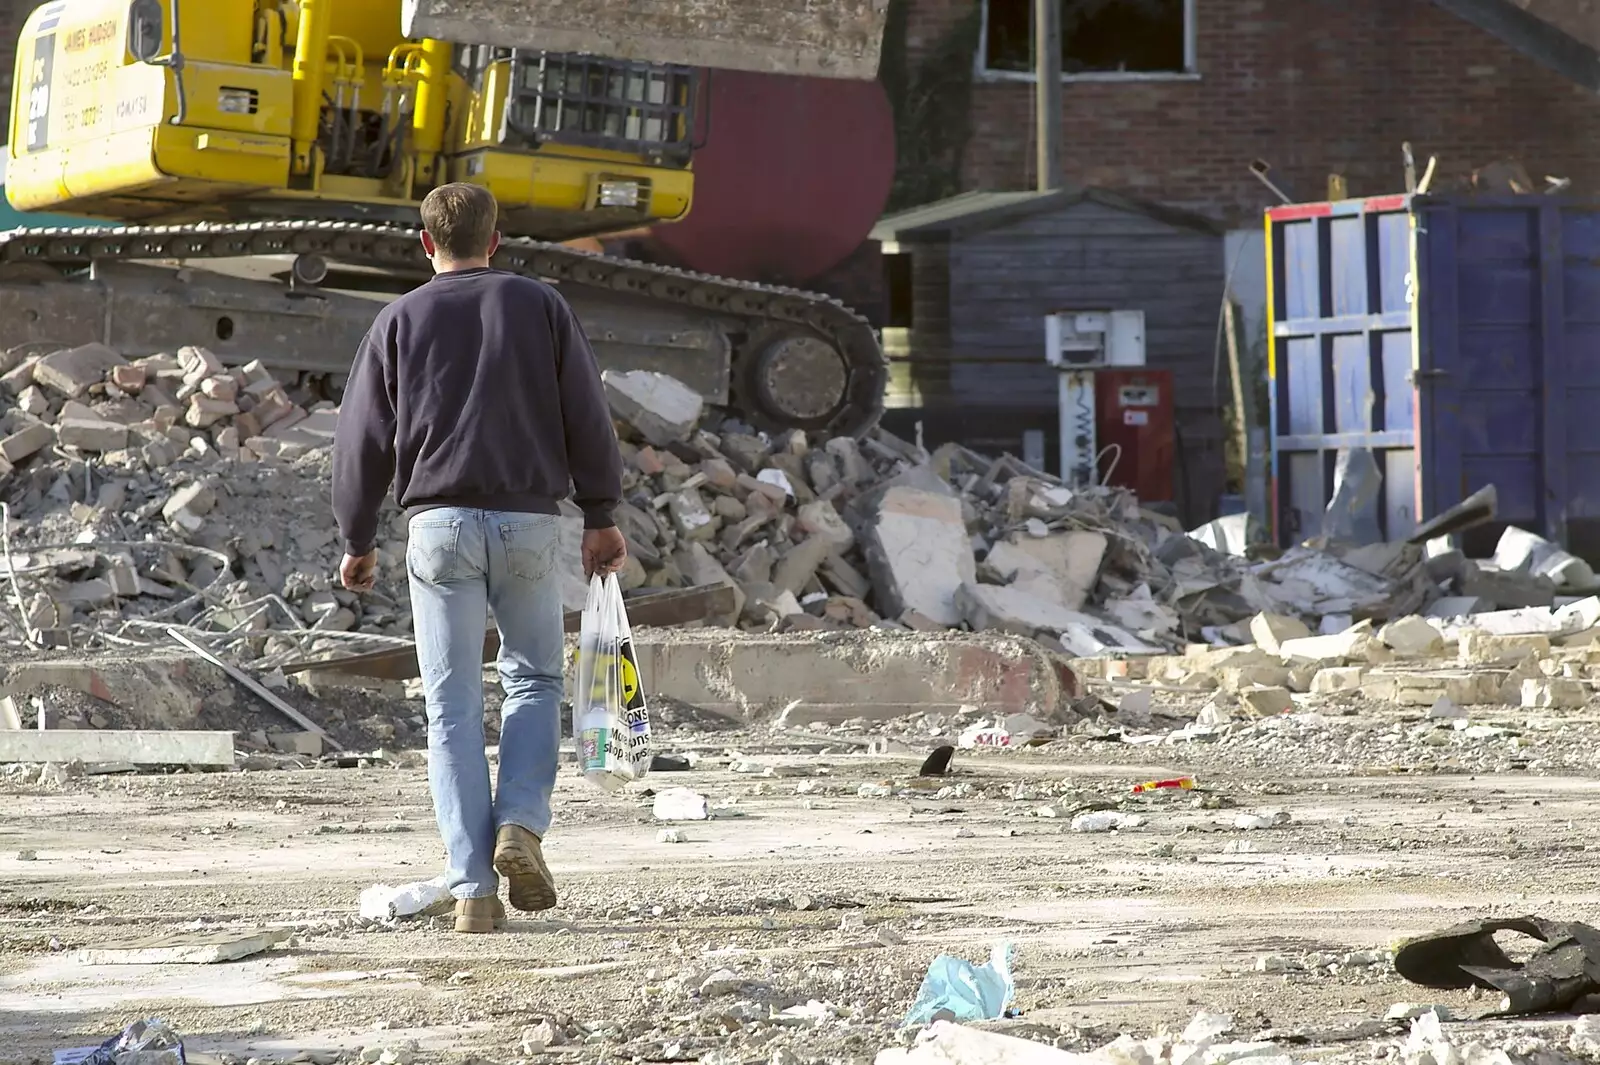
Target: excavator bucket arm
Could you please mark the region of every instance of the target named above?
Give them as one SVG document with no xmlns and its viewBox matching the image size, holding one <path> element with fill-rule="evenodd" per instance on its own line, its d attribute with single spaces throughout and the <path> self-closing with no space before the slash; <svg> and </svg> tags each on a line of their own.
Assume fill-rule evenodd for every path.
<svg viewBox="0 0 1600 1065">
<path fill-rule="evenodd" d="M 411 38 L 427 37 L 464 44 L 485 44 L 748 71 L 868 80 L 876 77 L 889 0 L 403 0 L 403 30 Z"/>
</svg>

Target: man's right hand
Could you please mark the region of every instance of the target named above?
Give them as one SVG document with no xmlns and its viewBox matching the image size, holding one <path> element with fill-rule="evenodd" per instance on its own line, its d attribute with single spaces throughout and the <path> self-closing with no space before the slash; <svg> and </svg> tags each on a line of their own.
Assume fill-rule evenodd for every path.
<svg viewBox="0 0 1600 1065">
<path fill-rule="evenodd" d="M 625 539 L 619 529 L 614 526 L 610 528 L 585 530 L 582 539 L 582 559 L 586 578 L 591 578 L 597 574 L 602 576 L 619 571 L 628 557 Z"/>
</svg>

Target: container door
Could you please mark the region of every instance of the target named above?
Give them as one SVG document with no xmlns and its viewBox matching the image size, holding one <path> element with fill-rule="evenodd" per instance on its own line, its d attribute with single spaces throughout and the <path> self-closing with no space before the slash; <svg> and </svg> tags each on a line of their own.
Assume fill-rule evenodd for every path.
<svg viewBox="0 0 1600 1065">
<path fill-rule="evenodd" d="M 1505 524 L 1520 525 L 1592 558 L 1600 553 L 1600 259 L 1600 218 L 1596 205 L 1540 196 L 1419 200 L 1417 208 L 1418 344 L 1424 514 L 1438 514 L 1489 483 L 1496 486 L 1501 523 L 1468 535 L 1468 553 L 1487 553 Z"/>
<path fill-rule="evenodd" d="M 1269 365 L 1275 534 L 1285 544 L 1322 534 L 1325 513 L 1335 491 L 1340 452 L 1352 452 L 1352 468 L 1376 469 L 1376 485 L 1366 485 L 1363 510 L 1354 523 L 1386 539 L 1405 539 L 1417 524 L 1415 395 L 1412 385 L 1412 320 L 1407 283 L 1410 265 L 1410 222 L 1406 197 L 1287 206 L 1268 212 L 1269 300 Z"/>
</svg>

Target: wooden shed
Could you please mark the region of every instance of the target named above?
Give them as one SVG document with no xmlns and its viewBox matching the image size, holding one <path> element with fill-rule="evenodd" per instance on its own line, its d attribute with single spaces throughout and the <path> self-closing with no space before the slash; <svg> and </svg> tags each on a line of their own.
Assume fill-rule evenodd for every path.
<svg viewBox="0 0 1600 1065">
<path fill-rule="evenodd" d="M 1057 471 L 1059 412 L 1057 374 L 1045 359 L 1045 318 L 1063 311 L 1139 310 L 1145 314 L 1146 365 L 1173 372 L 1177 430 L 1176 503 L 1190 527 L 1213 517 L 1225 480 L 1221 398 L 1228 395 L 1226 366 L 1216 375 L 1220 312 L 1225 283 L 1223 228 L 1200 216 L 1093 188 L 1043 192 L 974 192 L 884 217 L 871 234 L 882 245 L 889 297 L 884 340 L 893 367 L 886 425 L 899 434 L 921 432 L 928 447 L 954 439 L 983 451 L 1010 451 Z"/>
</svg>

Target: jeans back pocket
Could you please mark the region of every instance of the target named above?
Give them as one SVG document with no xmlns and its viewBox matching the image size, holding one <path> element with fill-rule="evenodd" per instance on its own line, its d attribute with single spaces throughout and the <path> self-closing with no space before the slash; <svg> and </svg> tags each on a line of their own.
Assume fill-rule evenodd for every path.
<svg viewBox="0 0 1600 1065">
<path fill-rule="evenodd" d="M 461 519 L 436 519 L 418 518 L 410 523 L 407 562 L 410 575 L 426 583 L 437 584 L 447 583 L 458 578 L 461 573 L 460 546 Z"/>
<path fill-rule="evenodd" d="M 499 522 L 500 535 L 505 549 L 508 569 L 512 575 L 524 580 L 537 581 L 546 577 L 553 569 L 558 541 L 558 519 L 554 516 L 541 516 L 533 519 Z"/>
</svg>

